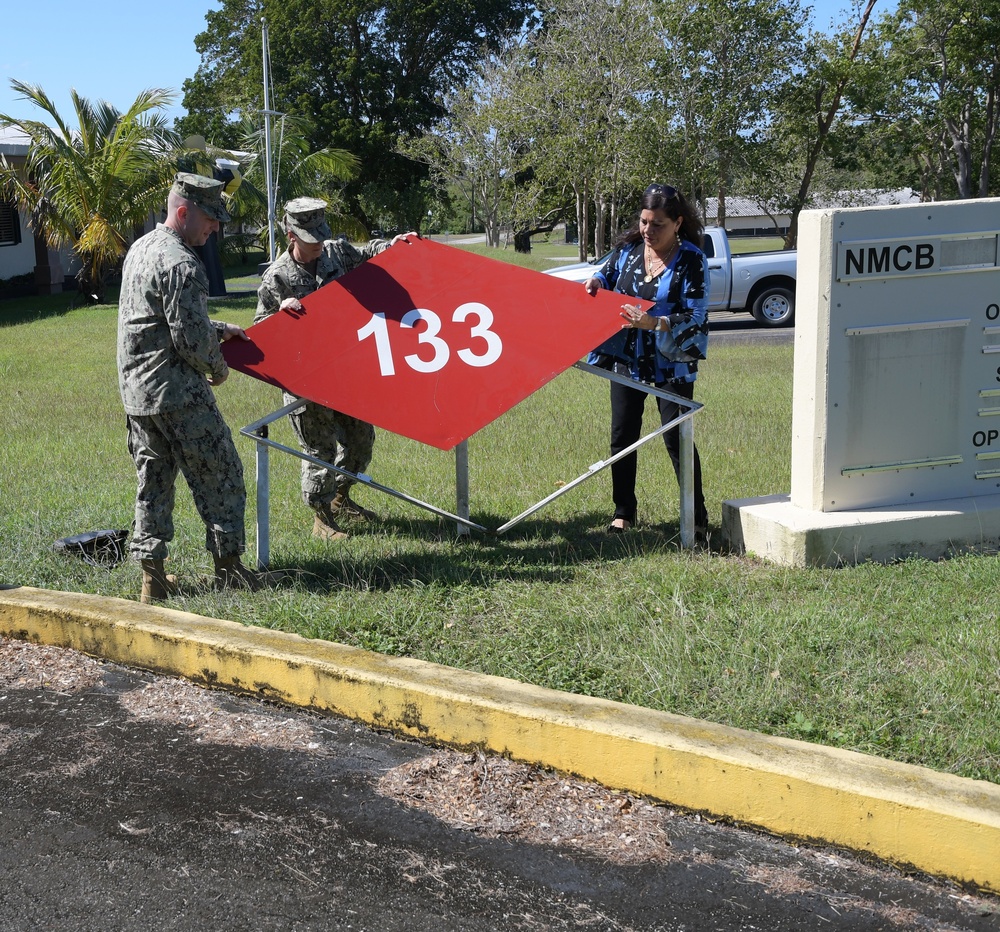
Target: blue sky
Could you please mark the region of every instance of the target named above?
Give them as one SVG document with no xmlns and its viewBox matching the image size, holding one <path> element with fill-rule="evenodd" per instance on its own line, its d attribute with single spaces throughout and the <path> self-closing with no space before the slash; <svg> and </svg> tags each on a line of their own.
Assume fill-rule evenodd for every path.
<svg viewBox="0 0 1000 932">
<path fill-rule="evenodd" d="M 19 118 L 38 118 L 40 111 L 15 95 L 9 84 L 12 78 L 39 85 L 50 95 L 63 117 L 72 117 L 69 90 L 74 87 L 85 98 L 108 101 L 123 111 L 142 90 L 153 87 L 172 89 L 178 94 L 168 116 L 182 116 L 181 84 L 196 71 L 200 59 L 194 47 L 194 37 L 205 28 L 205 13 L 220 6 L 212 0 L 173 0 L 168 4 L 147 3 L 137 0 L 103 0 L 98 5 L 79 0 L 12 0 L 4 4 L 4 41 L 0 46 L 0 112 Z M 825 30 L 858 0 L 814 0 L 814 24 Z M 880 0 L 875 13 L 893 8 L 897 0 Z"/>
<path fill-rule="evenodd" d="M 0 46 L 0 112 L 19 118 L 37 118 L 41 111 L 16 96 L 10 86 L 11 78 L 39 85 L 50 95 L 63 117 L 71 117 L 70 88 L 93 100 L 106 100 L 123 111 L 142 90 L 153 87 L 172 89 L 178 93 L 170 116 L 181 116 L 181 82 L 195 74 L 199 61 L 193 38 L 205 28 L 205 13 L 220 6 L 210 0 L 173 0 L 169 3 L 150 3 L 139 0 L 102 0 L 98 4 L 77 0 L 12 0 L 4 4 L 4 41 Z"/>
</svg>

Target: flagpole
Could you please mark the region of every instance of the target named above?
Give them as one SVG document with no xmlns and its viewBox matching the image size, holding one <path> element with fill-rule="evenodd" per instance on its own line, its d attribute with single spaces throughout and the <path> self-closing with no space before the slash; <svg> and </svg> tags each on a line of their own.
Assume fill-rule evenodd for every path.
<svg viewBox="0 0 1000 932">
<path fill-rule="evenodd" d="M 270 104 L 270 73 L 268 29 L 266 19 L 262 17 L 263 80 L 264 86 L 264 109 L 265 165 L 267 202 L 268 228 L 269 262 L 274 262 L 276 253 L 275 238 L 276 217 L 275 210 L 275 194 L 273 180 L 271 124 L 271 119 L 273 115 Z"/>
</svg>

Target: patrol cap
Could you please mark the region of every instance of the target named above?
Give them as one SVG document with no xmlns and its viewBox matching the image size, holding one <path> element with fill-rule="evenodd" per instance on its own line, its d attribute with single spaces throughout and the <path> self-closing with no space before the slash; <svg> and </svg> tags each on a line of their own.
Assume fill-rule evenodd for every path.
<svg viewBox="0 0 1000 932">
<path fill-rule="evenodd" d="M 286 203 L 284 220 L 286 230 L 294 233 L 298 239 L 308 243 L 318 243 L 332 238 L 332 233 L 325 216 L 327 203 L 320 198 L 300 197 Z"/>
<path fill-rule="evenodd" d="M 204 211 L 209 216 L 221 222 L 227 222 L 232 218 L 224 205 L 222 198 L 224 183 L 207 177 L 191 173 L 179 172 L 175 176 L 171 192 L 193 203 Z"/>
</svg>

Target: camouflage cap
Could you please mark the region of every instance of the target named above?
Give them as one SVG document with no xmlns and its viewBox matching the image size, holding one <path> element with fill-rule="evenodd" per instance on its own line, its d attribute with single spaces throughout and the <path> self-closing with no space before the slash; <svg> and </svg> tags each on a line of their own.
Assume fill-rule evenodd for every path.
<svg viewBox="0 0 1000 932">
<path fill-rule="evenodd" d="M 180 196 L 193 203 L 211 217 L 221 222 L 228 222 L 231 217 L 224 204 L 222 198 L 224 183 L 207 177 L 191 173 L 179 172 L 175 176 L 171 192 Z"/>
<path fill-rule="evenodd" d="M 327 203 L 320 198 L 301 197 L 290 201 L 285 206 L 285 212 L 284 221 L 286 230 L 294 233 L 298 239 L 308 243 L 317 243 L 332 238 L 332 232 L 326 221 L 325 212 Z"/>
</svg>

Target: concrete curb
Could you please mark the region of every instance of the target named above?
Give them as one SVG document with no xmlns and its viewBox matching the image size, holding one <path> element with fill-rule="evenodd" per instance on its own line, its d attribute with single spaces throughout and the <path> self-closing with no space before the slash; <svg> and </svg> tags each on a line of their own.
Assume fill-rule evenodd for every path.
<svg viewBox="0 0 1000 932">
<path fill-rule="evenodd" d="M 0 635 L 32 642 L 73 648 L 92 655 L 287 704 L 340 715 L 429 742 L 456 747 L 480 747 L 676 805 L 752 825 L 783 836 L 840 846 L 993 892 L 1000 892 L 1000 787 L 851 752 L 762 735 L 614 702 L 577 696 L 415 660 L 391 658 L 342 645 L 113 598 L 20 588 L 0 591 Z"/>
</svg>

